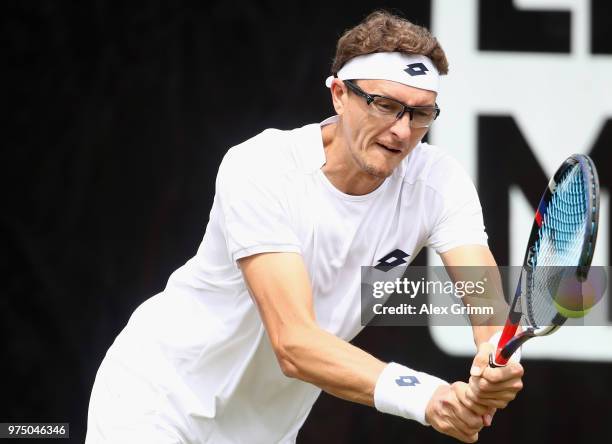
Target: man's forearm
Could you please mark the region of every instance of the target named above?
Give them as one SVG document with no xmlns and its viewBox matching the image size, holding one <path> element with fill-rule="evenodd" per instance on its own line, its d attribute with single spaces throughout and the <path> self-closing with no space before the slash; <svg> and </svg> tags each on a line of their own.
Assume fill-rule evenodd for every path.
<svg viewBox="0 0 612 444">
<path fill-rule="evenodd" d="M 333 335 L 317 327 L 294 328 L 281 332 L 277 353 L 283 372 L 287 375 L 310 383 L 333 395 L 343 399 L 367 405 L 374 406 L 374 390 L 379 377 L 386 364 L 368 353 Z"/>
<path fill-rule="evenodd" d="M 395 415 L 414 420 L 426 425 L 433 419 L 438 425 L 441 420 L 438 413 L 446 410 L 441 407 L 428 412 L 428 408 L 435 396 L 439 398 L 452 397 L 449 391 L 447 382 L 436 377 L 396 363 L 385 364 L 364 351 L 321 329 L 310 327 L 303 331 L 293 328 L 288 342 L 281 340 L 276 344 L 284 344 L 282 353 L 276 352 L 285 374 L 316 385 L 327 392 L 343 399 L 375 407 L 381 412 Z M 440 390 L 444 386 L 446 391 Z"/>
</svg>

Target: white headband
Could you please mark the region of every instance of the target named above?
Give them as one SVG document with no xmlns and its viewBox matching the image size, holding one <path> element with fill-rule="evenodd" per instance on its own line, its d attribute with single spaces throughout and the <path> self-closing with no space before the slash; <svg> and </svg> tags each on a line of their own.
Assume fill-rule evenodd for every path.
<svg viewBox="0 0 612 444">
<path fill-rule="evenodd" d="M 438 92 L 439 86 L 439 75 L 438 71 L 429 58 L 422 55 L 411 55 L 395 52 L 378 52 L 351 58 L 339 71 L 336 76 L 341 80 L 374 79 L 395 81 L 413 87 Z M 326 78 L 326 86 L 330 88 L 334 76 Z"/>
</svg>

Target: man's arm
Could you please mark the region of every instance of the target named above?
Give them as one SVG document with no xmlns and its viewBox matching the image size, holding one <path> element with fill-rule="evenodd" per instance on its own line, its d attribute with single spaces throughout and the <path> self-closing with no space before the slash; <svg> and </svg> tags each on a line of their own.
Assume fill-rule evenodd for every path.
<svg viewBox="0 0 612 444">
<path fill-rule="evenodd" d="M 487 304 L 491 304 L 494 308 L 496 312 L 494 317 L 495 321 L 499 320 L 499 322 L 485 323 L 485 325 L 478 325 L 473 320 L 472 325 L 474 341 L 478 348 L 481 344 L 488 341 L 495 333 L 503 329 L 503 322 L 507 313 L 508 307 L 503 297 L 501 279 L 498 271 L 496 262 L 490 250 L 487 246 L 479 245 L 467 245 L 452 249 L 440 255 L 450 277 L 454 280 L 469 280 L 474 276 L 470 274 L 469 269 L 461 267 L 474 267 L 475 270 L 480 269 L 487 274 L 488 280 L 486 288 L 490 290 L 486 300 Z M 461 274 L 468 274 L 467 278 Z"/>
<path fill-rule="evenodd" d="M 286 376 L 295 378 L 314 384 L 327 392 L 341 398 L 375 407 L 375 393 L 378 383 L 392 367 L 360 349 L 320 328 L 316 322 L 309 277 L 301 256 L 294 253 L 264 253 L 240 259 L 239 264 L 252 297 L 256 303 L 282 371 Z M 461 403 L 460 398 L 465 398 L 469 385 L 459 382 L 449 386 L 444 384 L 436 388 L 426 401 L 425 420 L 437 430 L 466 442 L 474 442 L 478 437 L 478 432 L 483 426 L 482 418 Z M 402 396 L 409 397 L 412 391 L 402 392 Z M 391 384 L 385 384 L 386 388 L 395 384 L 395 379 L 391 379 Z"/>
<path fill-rule="evenodd" d="M 316 322 L 309 279 L 308 275 L 300 255 L 293 253 L 271 253 L 252 256 L 240 260 L 240 265 L 251 294 L 258 308 L 283 373 L 287 376 L 309 382 L 338 397 L 351 401 L 373 406 L 374 387 L 379 376 L 386 364 L 360 349 L 321 329 Z"/>
<path fill-rule="evenodd" d="M 488 364 L 489 354 L 495 351 L 495 345 L 489 343 L 489 339 L 496 333 L 504 329 L 501 320 L 505 318 L 508 308 L 503 299 L 501 280 L 498 273 L 493 274 L 489 272 L 487 276 L 494 276 L 495 280 L 490 301 L 495 305 L 495 310 L 505 310 L 503 318 L 496 314 L 494 325 L 473 326 L 473 336 L 478 350 L 470 370 L 469 388 L 460 398 L 463 404 L 474 411 L 485 416 L 485 424 L 490 426 L 495 409 L 506 407 L 508 403 L 514 399 L 523 386 L 522 382 L 523 368 L 519 363 L 511 361 L 505 368 L 490 368 Z M 454 280 L 461 272 L 461 266 L 487 267 L 487 270 L 496 270 L 497 265 L 488 247 L 479 245 L 469 245 L 452 249 L 440 255 L 449 274 Z"/>
</svg>

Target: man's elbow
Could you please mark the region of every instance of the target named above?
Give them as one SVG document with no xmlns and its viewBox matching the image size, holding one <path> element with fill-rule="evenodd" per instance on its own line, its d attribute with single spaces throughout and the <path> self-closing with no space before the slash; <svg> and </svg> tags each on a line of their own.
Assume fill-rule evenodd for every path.
<svg viewBox="0 0 612 444">
<path fill-rule="evenodd" d="M 306 375 L 304 366 L 305 360 L 309 359 L 310 354 L 314 343 L 314 338 L 316 334 L 315 328 L 304 328 L 294 327 L 281 329 L 277 336 L 273 342 L 273 346 L 281 371 L 286 377 L 304 380 Z"/>
<path fill-rule="evenodd" d="M 281 356 L 277 355 L 279 365 L 282 372 L 286 377 L 291 378 L 299 379 L 300 372 L 296 364 L 291 360 Z"/>
</svg>

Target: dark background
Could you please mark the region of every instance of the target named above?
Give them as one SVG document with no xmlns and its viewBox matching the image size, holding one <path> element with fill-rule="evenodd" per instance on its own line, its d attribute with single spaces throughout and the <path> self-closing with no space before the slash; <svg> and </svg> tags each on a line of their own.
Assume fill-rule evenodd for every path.
<svg viewBox="0 0 612 444">
<path fill-rule="evenodd" d="M 0 226 L 2 236 L 0 318 L 2 349 L 0 388 L 0 421 L 71 422 L 71 443 L 84 441 L 88 400 L 95 373 L 103 355 L 136 306 L 164 287 L 169 274 L 195 253 L 208 218 L 218 165 L 226 149 L 269 127 L 287 129 L 318 121 L 332 114 L 328 91 L 323 85 L 333 57 L 335 42 L 343 30 L 354 25 L 375 7 L 387 7 L 426 27 L 430 22 L 430 1 L 385 2 L 375 5 L 365 1 L 307 2 L 113 2 L 101 0 L 93 2 L 27 1 L 2 3 L 0 17 L 2 46 L 4 50 L 5 128 L 2 152 L 3 192 Z M 481 443 L 611 442 L 609 423 L 612 364 L 527 361 L 524 391 L 508 409 L 497 414 L 492 428 L 481 432 Z M 322 394 L 299 437 L 299 442 L 451 442 L 429 428 Z M 568 14 L 517 12 L 509 0 L 483 2 L 480 13 L 479 49 L 490 50 L 568 52 Z M 382 359 L 404 362 L 451 380 L 467 378 L 470 360 L 449 357 L 436 348 L 425 328 L 379 328 L 365 329 L 356 342 Z M 495 207 L 495 195 L 485 190 L 481 195 L 493 250 L 501 264 L 508 260 L 507 239 L 507 217 Z M 593 1 L 593 52 L 612 54 L 612 25 L 601 22 L 612 10 L 604 1 Z M 508 40 L 503 32 L 518 21 L 540 30 L 537 48 L 517 34 Z M 599 143 L 598 165 L 612 164 L 604 146 L 612 146 L 612 129 L 609 120 Z M 496 134 L 485 125 L 478 130 L 481 143 Z M 504 161 L 495 166 L 502 177 L 512 177 Z M 494 162 L 483 154 L 479 162 Z"/>
</svg>

